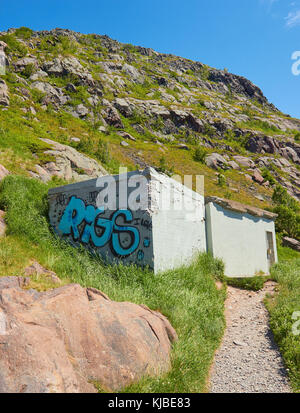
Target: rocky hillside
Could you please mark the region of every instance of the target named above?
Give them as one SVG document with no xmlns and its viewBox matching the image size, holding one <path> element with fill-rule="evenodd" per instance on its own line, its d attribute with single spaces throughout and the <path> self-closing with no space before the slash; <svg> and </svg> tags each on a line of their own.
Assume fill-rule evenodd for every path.
<svg viewBox="0 0 300 413">
<path fill-rule="evenodd" d="M 169 173 L 190 174 L 204 174 L 206 178 L 206 193 L 234 199 L 262 207 L 269 206 L 274 186 L 278 181 L 297 200 L 300 196 L 300 121 L 282 113 L 268 101 L 259 88 L 243 77 L 209 67 L 202 63 L 167 54 L 161 54 L 151 49 L 121 43 L 101 35 L 85 35 L 62 29 L 34 32 L 24 27 L 0 33 L 0 47 L 6 57 L 6 74 L 0 77 L 0 151 L 1 162 L 8 170 L 49 180 L 53 176 L 69 180 L 85 179 L 106 171 L 117 172 L 119 166 L 124 165 L 132 169 L 149 165 Z"/>
</svg>

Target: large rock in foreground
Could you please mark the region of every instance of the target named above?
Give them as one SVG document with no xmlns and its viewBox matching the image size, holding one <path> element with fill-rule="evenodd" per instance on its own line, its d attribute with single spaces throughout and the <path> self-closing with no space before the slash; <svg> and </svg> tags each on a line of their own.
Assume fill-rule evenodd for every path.
<svg viewBox="0 0 300 413">
<path fill-rule="evenodd" d="M 42 293 L 32 290 L 23 290 L 24 279 L 20 277 L 0 277 L 0 393 L 13 392 L 41 393 L 56 392 L 97 392 L 92 382 L 96 382 L 108 390 L 117 390 L 137 380 L 146 374 L 160 374 L 170 369 L 170 356 L 171 342 L 177 339 L 176 333 L 166 318 L 159 313 L 152 311 L 146 307 L 126 302 L 119 303 L 110 300 L 106 295 L 95 289 L 89 288 L 85 289 L 78 285 L 70 285 Z"/>
</svg>

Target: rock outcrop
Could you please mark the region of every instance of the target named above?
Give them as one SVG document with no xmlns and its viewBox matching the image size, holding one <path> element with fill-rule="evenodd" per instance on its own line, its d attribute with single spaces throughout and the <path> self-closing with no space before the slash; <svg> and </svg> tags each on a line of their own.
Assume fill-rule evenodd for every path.
<svg viewBox="0 0 300 413">
<path fill-rule="evenodd" d="M 59 278 L 54 272 L 49 270 L 45 268 L 36 261 L 34 260 L 29 266 L 24 269 L 24 273 L 25 277 L 34 276 L 38 278 L 41 276 L 43 276 L 50 281 L 55 284 L 59 284 L 62 282 Z"/>
<path fill-rule="evenodd" d="M 9 106 L 9 101 L 10 103 L 9 97 L 9 93 L 8 88 L 4 80 L 2 79 L 0 79 L 0 105 L 7 106 Z"/>
<path fill-rule="evenodd" d="M 0 164 L 0 181 L 8 175 L 9 175 L 9 172 L 4 166 Z"/>
<path fill-rule="evenodd" d="M 282 241 L 282 245 L 290 248 L 295 250 L 296 251 L 300 252 L 300 241 L 289 237 L 283 237 Z"/>
<path fill-rule="evenodd" d="M 63 76 L 71 75 L 79 79 L 80 83 L 90 86 L 94 86 L 95 84 L 92 76 L 81 64 L 77 58 L 73 57 L 69 57 L 62 59 L 56 57 L 53 61 L 45 62 L 42 68 L 48 75 Z"/>
<path fill-rule="evenodd" d="M 22 59 L 21 59 L 14 63 L 14 67 L 16 72 L 21 72 L 29 65 L 36 68 L 37 70 L 38 66 L 38 60 L 34 57 L 26 57 Z"/>
<path fill-rule="evenodd" d="M 266 136 L 253 136 L 248 142 L 246 147 L 250 152 L 262 154 L 268 153 L 269 154 L 279 154 L 285 158 L 285 159 L 290 160 L 296 164 L 300 164 L 300 145 L 293 142 L 287 141 L 282 141 L 274 137 Z"/>
<path fill-rule="evenodd" d="M 93 383 L 98 383 L 103 389 L 116 391 L 148 374 L 157 375 L 167 371 L 170 367 L 170 357 L 171 343 L 177 339 L 176 333 L 166 318 L 158 312 L 152 311 L 146 307 L 126 302 L 119 303 L 110 300 L 104 293 L 92 288 L 83 288 L 78 285 L 70 285 L 42 293 L 32 290 L 21 289 L 28 284 L 28 278 L 16 277 L 2 277 L 0 281 L 0 393 L 65 393 L 96 392 Z"/>
<path fill-rule="evenodd" d="M 264 104 L 268 104 L 267 100 L 260 89 L 252 83 L 247 79 L 241 76 L 238 76 L 224 71 L 216 70 L 210 70 L 209 76 L 209 80 L 215 82 L 220 83 L 227 86 L 232 92 L 239 93 L 245 96 L 256 99 L 259 103 Z"/>
<path fill-rule="evenodd" d="M 52 85 L 46 82 L 42 81 L 36 81 L 31 85 L 32 89 L 38 90 L 39 91 L 44 95 L 41 100 L 43 105 L 47 105 L 51 103 L 57 107 L 58 107 L 67 103 L 69 99 L 69 97 L 65 95 L 61 89 L 53 87 Z"/>
<path fill-rule="evenodd" d="M 88 157 L 80 153 L 75 149 L 69 146 L 58 143 L 49 139 L 41 139 L 54 149 L 45 150 L 45 154 L 55 157 L 55 162 L 49 162 L 42 166 L 38 165 L 35 166 L 36 170 L 31 172 L 32 176 L 40 179 L 45 182 L 49 181 L 54 175 L 65 180 L 73 180 L 77 182 L 95 178 L 100 176 L 107 175 L 107 171 L 95 160 Z"/>
<path fill-rule="evenodd" d="M 212 154 L 206 157 L 205 161 L 206 165 L 214 169 L 220 169 L 218 168 L 224 169 L 228 169 L 227 162 L 225 158 L 221 155 L 217 153 L 212 153 Z"/>
<path fill-rule="evenodd" d="M 0 211 L 0 237 L 3 237 L 5 235 L 6 229 L 6 225 L 4 217 L 5 217 L 5 212 L 1 210 Z"/>
</svg>

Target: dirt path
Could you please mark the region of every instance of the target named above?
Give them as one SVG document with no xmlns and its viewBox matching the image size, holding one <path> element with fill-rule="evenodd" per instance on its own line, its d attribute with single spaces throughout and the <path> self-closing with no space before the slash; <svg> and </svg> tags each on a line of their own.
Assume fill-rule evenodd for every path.
<svg viewBox="0 0 300 413">
<path fill-rule="evenodd" d="M 246 291 L 228 286 L 228 294 L 225 312 L 227 326 L 221 347 L 216 354 L 214 364 L 212 368 L 210 382 L 212 393 L 282 393 L 291 392 L 283 362 L 268 325 L 268 313 L 263 303 L 264 298 L 267 292 L 273 293 L 275 285 L 273 282 L 267 282 L 262 290 L 258 292 Z"/>
</svg>

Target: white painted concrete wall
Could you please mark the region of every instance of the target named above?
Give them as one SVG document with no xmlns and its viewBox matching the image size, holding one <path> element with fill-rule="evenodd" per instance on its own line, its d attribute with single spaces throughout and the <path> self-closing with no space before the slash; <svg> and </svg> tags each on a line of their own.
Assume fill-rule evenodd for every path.
<svg viewBox="0 0 300 413">
<path fill-rule="evenodd" d="M 206 252 L 206 238 L 204 221 L 199 219 L 187 220 L 187 214 L 183 211 L 160 211 L 152 216 L 153 230 L 154 267 L 155 273 L 178 267 L 184 265 L 189 265 L 194 258 L 201 252 Z"/>
<path fill-rule="evenodd" d="M 151 177 L 151 185 L 150 192 L 153 235 L 154 271 L 159 272 L 190 264 L 191 260 L 201 252 L 206 251 L 205 215 L 204 198 L 203 196 L 193 191 L 174 180 L 159 174 L 153 174 Z M 169 199 L 170 194 L 169 187 L 172 183 L 171 199 Z"/>
<path fill-rule="evenodd" d="M 206 206 L 206 225 L 207 249 L 212 252 L 215 258 L 221 258 L 225 264 L 225 275 L 232 277 L 236 277 L 255 276 L 260 270 L 269 275 L 269 264 L 267 256 L 267 231 L 272 232 L 275 252 L 275 260 L 278 261 L 277 254 L 275 228 L 274 221 L 263 218 L 255 217 L 249 214 L 243 214 L 222 208 L 219 204 L 209 203 Z"/>
</svg>

